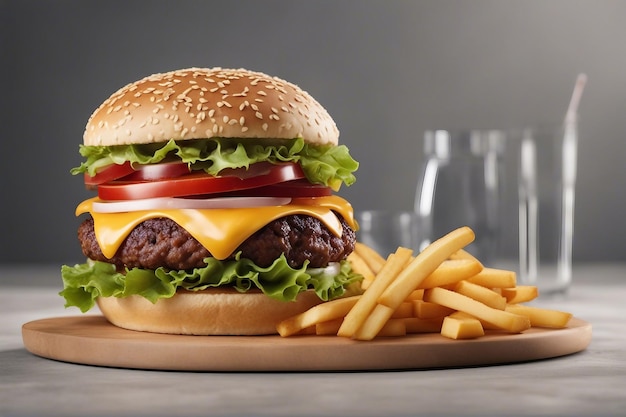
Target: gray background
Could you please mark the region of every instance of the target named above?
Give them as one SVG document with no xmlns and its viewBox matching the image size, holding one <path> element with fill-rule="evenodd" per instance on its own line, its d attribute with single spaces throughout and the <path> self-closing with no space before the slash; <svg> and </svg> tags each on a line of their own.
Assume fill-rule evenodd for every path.
<svg viewBox="0 0 626 417">
<path fill-rule="evenodd" d="M 341 192 L 357 208 L 412 208 L 416 178 L 421 169 L 422 131 L 437 127 L 506 127 L 562 121 L 577 73 L 586 72 L 590 78 L 581 105 L 579 163 L 574 252 L 575 261 L 623 260 L 626 231 L 624 194 L 626 142 L 626 1 L 370 1 L 58 1 L 0 0 L 0 53 L 2 89 L 0 94 L 3 155 L 0 165 L 2 217 L 0 236 L 0 263 L 69 263 L 82 261 L 75 231 L 79 221 L 73 215 L 76 204 L 88 196 L 80 178 L 69 175 L 69 169 L 81 163 L 78 148 L 88 116 L 103 100 L 121 86 L 151 73 L 192 66 L 244 67 L 273 74 L 295 82 L 315 96 L 330 112 L 341 130 L 341 139 L 361 163 L 357 183 Z"/>
</svg>

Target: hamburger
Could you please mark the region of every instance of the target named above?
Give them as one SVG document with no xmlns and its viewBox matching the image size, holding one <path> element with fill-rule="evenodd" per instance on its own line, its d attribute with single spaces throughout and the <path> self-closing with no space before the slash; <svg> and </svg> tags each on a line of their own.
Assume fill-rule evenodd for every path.
<svg viewBox="0 0 626 417">
<path fill-rule="evenodd" d="M 103 102 L 89 117 L 79 149 L 84 161 L 70 172 L 84 177 L 85 186 L 98 195 L 80 203 L 75 214 L 84 218 L 78 229 L 78 238 L 86 263 L 61 267 L 66 307 L 75 306 L 85 313 L 96 305 L 112 324 L 126 329 L 161 333 L 211 335 L 252 335 L 276 333 L 277 322 L 323 302 L 358 291 L 361 276 L 353 271 L 347 258 L 354 248 L 357 226 L 350 203 L 335 194 L 341 186 L 353 184 L 358 165 L 345 146 L 338 144 L 339 131 L 330 115 L 312 96 L 290 82 L 258 72 L 243 69 L 191 68 L 152 75 L 123 87 Z"/>
</svg>

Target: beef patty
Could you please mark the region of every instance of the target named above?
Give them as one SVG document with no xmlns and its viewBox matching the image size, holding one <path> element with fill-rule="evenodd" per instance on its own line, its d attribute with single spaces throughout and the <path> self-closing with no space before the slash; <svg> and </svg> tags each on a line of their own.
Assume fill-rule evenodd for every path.
<svg viewBox="0 0 626 417">
<path fill-rule="evenodd" d="M 307 259 L 310 267 L 325 267 L 331 262 L 337 262 L 343 260 L 353 251 L 356 238 L 355 233 L 340 215 L 343 232 L 340 237 L 336 236 L 318 219 L 304 215 L 292 215 L 272 221 L 246 240 L 236 249 L 231 257 L 240 252 L 242 258 L 248 258 L 260 267 L 267 267 L 283 253 L 291 267 L 300 268 Z M 190 269 L 206 265 L 204 259 L 213 255 L 184 229 L 172 220 L 165 218 L 157 218 L 144 221 L 131 231 L 111 260 L 104 256 L 95 238 L 93 218 L 89 218 L 79 226 L 78 235 L 83 254 L 91 259 L 115 264 L 118 270 L 135 267 L 149 269 L 155 269 L 159 267 L 176 270 Z"/>
</svg>

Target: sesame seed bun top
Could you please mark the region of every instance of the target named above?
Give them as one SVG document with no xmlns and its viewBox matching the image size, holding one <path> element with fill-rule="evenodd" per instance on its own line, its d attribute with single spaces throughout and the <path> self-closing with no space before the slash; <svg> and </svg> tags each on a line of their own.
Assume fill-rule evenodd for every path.
<svg viewBox="0 0 626 417">
<path fill-rule="evenodd" d="M 102 103 L 89 118 L 84 135 L 84 144 L 90 146 L 101 146 L 155 143 L 176 140 L 185 140 L 217 137 L 251 139 L 259 138 L 276 139 L 290 139 L 301 137 L 308 143 L 337 145 L 339 133 L 335 123 L 326 110 L 310 95 L 292 83 L 258 72 L 254 72 L 243 69 L 201 68 L 191 68 L 152 75 L 123 87 Z"/>
</svg>

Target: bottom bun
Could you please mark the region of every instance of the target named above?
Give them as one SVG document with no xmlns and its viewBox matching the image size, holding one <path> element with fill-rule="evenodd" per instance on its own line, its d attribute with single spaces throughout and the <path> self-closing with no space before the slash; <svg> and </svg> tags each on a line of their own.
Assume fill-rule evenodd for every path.
<svg viewBox="0 0 626 417">
<path fill-rule="evenodd" d="M 302 312 L 322 302 L 314 291 L 307 291 L 300 294 L 294 302 L 284 302 L 273 299 L 257 290 L 241 293 L 233 289 L 212 289 L 196 292 L 183 290 L 178 292 L 172 298 L 159 300 L 154 304 L 141 296 L 135 295 L 123 298 L 109 297 L 99 297 L 96 302 L 107 320 L 116 326 L 131 330 L 159 333 L 197 335 L 258 335 L 277 334 L 276 326 L 280 321 Z"/>
</svg>

